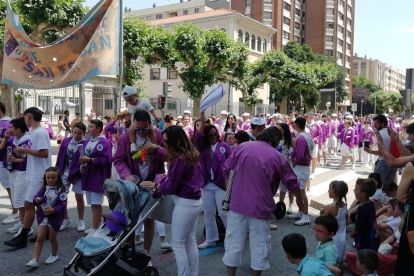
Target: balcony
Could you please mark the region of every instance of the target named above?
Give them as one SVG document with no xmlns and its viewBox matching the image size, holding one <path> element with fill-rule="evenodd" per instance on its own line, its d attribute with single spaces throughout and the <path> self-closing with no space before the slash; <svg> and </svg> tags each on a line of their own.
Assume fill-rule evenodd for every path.
<svg viewBox="0 0 414 276">
<path fill-rule="evenodd" d="M 327 3 L 327 8 L 335 8 L 335 1 L 333 0 L 328 0 Z"/>
<path fill-rule="evenodd" d="M 283 38 L 282 43 L 284 45 L 286 45 L 289 41 L 289 39 Z"/>
<path fill-rule="evenodd" d="M 346 62 L 345 67 L 348 69 L 350 69 L 350 63 L 348 62 Z"/>
<path fill-rule="evenodd" d="M 352 26 L 348 24 L 347 23 L 346 29 L 347 27 L 347 30 L 352 32 Z"/>
<path fill-rule="evenodd" d="M 338 12 L 344 13 L 344 9 L 343 6 L 338 5 Z"/>
<path fill-rule="evenodd" d="M 342 25 L 340 26 L 344 27 L 344 21 L 342 20 L 338 17 L 338 25 Z"/>
<path fill-rule="evenodd" d="M 333 50 L 333 42 L 331 41 L 325 41 L 325 49 L 329 49 Z"/>
<path fill-rule="evenodd" d="M 291 18 L 291 13 L 288 11 L 284 9 L 283 10 L 283 16 L 285 16 L 289 18 Z M 270 10 L 269 10 L 270 12 L 272 11 Z"/>
<path fill-rule="evenodd" d="M 302 24 L 306 23 L 306 17 L 301 17 L 301 23 L 304 23 Z"/>
<path fill-rule="evenodd" d="M 301 23 L 301 17 L 295 14 L 295 22 Z"/>
<path fill-rule="evenodd" d="M 301 9 L 301 3 L 297 1 L 295 1 L 295 8 L 300 9 Z"/>
<path fill-rule="evenodd" d="M 345 77 L 345 81 L 350 81 L 349 74 L 346 74 Z"/>
<path fill-rule="evenodd" d="M 300 33 L 301 31 L 297 29 L 295 29 L 294 32 L 295 36 L 300 36 Z"/>
<path fill-rule="evenodd" d="M 284 23 L 282 29 L 283 27 L 283 31 L 291 32 L 290 31 L 290 26 L 285 24 Z"/>
<path fill-rule="evenodd" d="M 301 6 L 301 10 L 304 11 L 306 11 L 306 3 L 303 3 Z"/>
<path fill-rule="evenodd" d="M 330 22 L 334 22 L 334 15 L 326 15 L 326 21 Z"/>
<path fill-rule="evenodd" d="M 351 44 L 351 39 L 348 37 L 346 37 L 346 42 Z"/>
<path fill-rule="evenodd" d="M 352 19 L 352 16 L 351 11 L 350 13 L 348 9 L 347 13 L 347 17 L 351 19 Z"/>
<path fill-rule="evenodd" d="M 301 37 L 305 37 L 306 33 L 306 32 L 307 31 L 304 30 L 300 31 L 300 35 Z"/>
<path fill-rule="evenodd" d="M 352 0 L 347 0 L 347 4 L 352 7 Z"/>
<path fill-rule="evenodd" d="M 346 55 L 349 56 L 351 56 L 350 50 L 347 49 L 346 51 Z"/>
<path fill-rule="evenodd" d="M 342 41 L 343 39 L 343 34 L 339 32 L 337 32 L 337 38 L 341 39 Z"/>
<path fill-rule="evenodd" d="M 330 35 L 333 36 L 334 32 L 334 30 L 332 29 L 326 29 L 326 35 Z"/>
<path fill-rule="evenodd" d="M 341 66 L 343 66 L 343 62 L 342 59 L 337 59 L 337 64 Z"/>
</svg>

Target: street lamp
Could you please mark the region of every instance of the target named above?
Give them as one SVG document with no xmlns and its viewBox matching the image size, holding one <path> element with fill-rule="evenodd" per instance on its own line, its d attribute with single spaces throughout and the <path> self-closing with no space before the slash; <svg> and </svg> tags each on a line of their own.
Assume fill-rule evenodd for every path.
<svg viewBox="0 0 414 276">
<path fill-rule="evenodd" d="M 329 107 L 331 106 L 331 102 L 329 100 L 327 103 L 326 101 L 327 113 L 329 113 Z"/>
<path fill-rule="evenodd" d="M 361 100 L 361 118 L 362 116 L 362 112 L 364 100 Z"/>
<path fill-rule="evenodd" d="M 230 103 L 231 97 L 231 88 L 230 79 L 229 81 L 229 85 L 228 100 L 228 112 L 231 113 L 232 113 L 230 109 L 231 107 Z M 226 75 L 230 77 L 228 78 L 231 78 L 233 74 L 233 71 L 230 70 L 226 72 Z"/>
</svg>

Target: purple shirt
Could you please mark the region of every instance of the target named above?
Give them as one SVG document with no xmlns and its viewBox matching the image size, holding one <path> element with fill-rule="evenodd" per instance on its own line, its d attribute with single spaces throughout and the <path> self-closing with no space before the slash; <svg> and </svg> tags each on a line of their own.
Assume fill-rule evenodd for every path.
<svg viewBox="0 0 414 276">
<path fill-rule="evenodd" d="M 160 184 L 160 188 L 161 192 L 165 195 L 176 195 L 182 198 L 197 200 L 201 198 L 201 188 L 204 184 L 203 176 L 201 167 L 200 163 L 196 166 L 190 164 L 189 160 L 182 154 L 180 157 L 175 159 L 171 164 L 168 171 L 168 175 L 163 179 Z"/>
<path fill-rule="evenodd" d="M 48 133 L 50 139 L 53 139 L 51 138 L 55 135 L 54 134 L 52 127 L 49 122 L 45 121 L 43 127 Z"/>
<path fill-rule="evenodd" d="M 311 125 L 307 125 L 310 131 L 309 135 L 310 135 L 313 139 L 318 138 L 318 139 L 317 143 L 314 139 L 316 145 L 317 144 L 318 144 L 320 148 L 322 146 L 323 134 L 323 132 L 321 126 L 316 122 L 315 122 Z"/>
<path fill-rule="evenodd" d="M 0 121 L 0 138 L 4 138 L 5 134 L 6 131 L 12 128 L 10 123 L 11 119 L 12 118 L 4 116 L 6 117 L 1 118 Z M 0 150 L 0 161 L 3 161 L 5 155 L 6 155 L 7 150 L 6 148 L 2 150 Z"/>
<path fill-rule="evenodd" d="M 268 220 L 271 218 L 271 214 L 275 208 L 275 202 L 273 198 L 277 191 L 280 182 L 284 183 L 290 192 L 298 189 L 300 185 L 294 172 L 285 157 L 269 144 L 261 141 L 255 142 L 247 142 L 240 145 L 235 149 L 233 153 L 226 161 L 224 171 L 224 177 L 228 180 L 231 169 L 236 171 L 232 189 L 230 205 L 230 210 L 237 213 L 254 218 Z"/>
<path fill-rule="evenodd" d="M 338 137 L 339 139 L 342 133 L 342 130 L 345 128 L 343 123 L 340 123 L 338 127 L 337 132 Z"/>
<path fill-rule="evenodd" d="M 353 148 L 355 145 L 355 130 L 351 127 L 347 129 L 345 127 L 342 131 L 340 137 L 341 142 L 346 144 L 349 147 Z"/>
<path fill-rule="evenodd" d="M 114 160 L 114 165 L 121 179 L 125 180 L 128 176 L 132 175 L 136 175 L 141 178 L 138 161 L 132 159 L 132 155 L 130 151 L 130 146 L 129 133 L 127 132 L 122 135 L 119 142 L 116 154 Z M 162 132 L 158 129 L 154 129 L 157 137 L 158 150 L 154 155 L 150 165 L 148 174 L 146 179 L 141 179 L 141 181 L 147 180 L 151 181 L 155 179 L 156 174 L 164 174 L 165 172 L 164 161 L 165 163 L 165 148 L 163 148 L 164 144 L 162 136 Z"/>
<path fill-rule="evenodd" d="M 330 121 L 331 131 L 331 135 L 335 135 L 337 133 L 339 125 L 339 121 L 337 120 L 332 120 Z"/>
<path fill-rule="evenodd" d="M 66 208 L 67 208 L 67 197 L 65 191 L 59 192 L 53 202 L 51 207 L 55 209 L 54 213 L 47 216 L 48 222 L 56 232 L 58 232 L 63 222 Z M 36 214 L 36 219 L 39 225 L 46 216 L 43 211 L 41 204 L 46 202 L 47 198 L 43 196 L 45 192 L 42 187 L 37 193 L 33 199 L 33 204 L 37 207 Z M 35 199 L 39 197 L 43 198 L 39 204 L 35 203 Z M 63 200 L 60 198 L 62 194 L 66 195 L 61 198 L 66 198 Z"/>
<path fill-rule="evenodd" d="M 310 166 L 311 160 L 312 159 L 305 138 L 299 135 L 298 136 L 298 137 L 295 144 L 295 147 L 293 148 L 291 160 L 297 164 L 295 165 L 306 166 Z"/>
<path fill-rule="evenodd" d="M 204 185 L 208 183 L 213 183 L 219 187 L 223 190 L 225 190 L 225 183 L 223 175 L 223 170 L 225 163 L 226 159 L 232 154 L 232 150 L 228 144 L 223 142 L 218 142 L 215 149 L 214 153 L 212 153 L 211 145 L 205 146 L 204 141 L 205 135 L 201 135 L 197 130 L 195 136 L 195 143 L 197 148 L 200 153 L 200 163 L 202 168 L 204 181 Z M 211 179 L 211 171 L 213 171 L 214 179 Z"/>
<path fill-rule="evenodd" d="M 69 143 L 72 141 L 72 137 L 68 137 L 63 140 L 59 149 L 59 150 L 55 166 L 58 168 L 62 175 L 63 175 L 66 169 L 67 159 L 66 161 L 67 155 L 67 151 Z M 78 149 L 74 154 L 70 163 L 68 179 L 68 182 L 71 182 L 76 181 L 83 177 L 79 170 L 79 159 L 80 155 Z M 83 144 L 83 140 L 77 143 L 79 144 Z"/>
<path fill-rule="evenodd" d="M 8 171 L 10 171 L 11 172 L 15 170 L 20 171 L 26 171 L 27 161 L 27 155 L 23 158 L 23 162 L 16 163 L 12 163 L 12 169 Z M 29 145 L 30 140 L 29 139 L 30 134 L 28 133 L 27 133 L 19 139 L 23 142 L 18 142 L 18 147 L 22 147 L 29 148 L 28 143 Z M 17 138 L 13 136 L 8 140 L 6 146 L 6 150 L 7 152 L 7 147 L 12 147 L 12 155 L 17 158 L 22 158 L 22 157 L 13 152 L 16 147 L 13 142 Z M 7 158 L 3 158 L 3 167 L 7 169 Z"/>
<path fill-rule="evenodd" d="M 242 130 L 246 131 L 250 129 L 251 122 L 250 121 L 250 120 L 245 121 L 247 122 L 241 122 L 239 125 L 240 130 Z"/>
<path fill-rule="evenodd" d="M 321 126 L 322 132 L 323 132 L 323 136 L 322 143 L 325 143 L 327 140 L 331 135 L 331 126 L 329 121 L 325 121 Z"/>
<path fill-rule="evenodd" d="M 121 135 L 128 131 L 128 129 L 123 126 L 115 126 L 115 120 L 114 120 L 110 122 L 105 126 L 104 131 L 109 133 L 112 134 L 117 134 L 118 129 L 119 127 L 119 135 Z"/>
<path fill-rule="evenodd" d="M 370 141 L 370 145 L 373 145 L 375 142 L 373 129 L 370 126 L 367 130 L 364 126 L 359 132 L 358 138 L 360 143 L 364 142 L 364 140 L 368 140 Z M 368 134 L 366 133 L 372 133 L 372 135 Z"/>
</svg>

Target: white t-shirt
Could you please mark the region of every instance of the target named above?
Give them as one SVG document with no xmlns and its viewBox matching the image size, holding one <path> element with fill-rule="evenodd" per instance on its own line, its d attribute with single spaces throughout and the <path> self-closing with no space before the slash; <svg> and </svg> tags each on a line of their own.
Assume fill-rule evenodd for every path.
<svg viewBox="0 0 414 276">
<path fill-rule="evenodd" d="M 388 220 L 387 224 L 390 226 L 393 231 L 397 230 L 401 220 L 401 217 L 399 216 L 397 217 L 389 217 Z"/>
<path fill-rule="evenodd" d="M 35 150 L 41 150 L 48 149 L 48 158 L 43 158 L 35 157 L 29 154 L 27 156 L 26 179 L 27 181 L 34 182 L 42 181 L 44 175 L 47 168 L 51 167 L 51 145 L 49 136 L 47 131 L 43 127 L 39 127 L 31 131 L 30 136 L 30 149 Z"/>
<path fill-rule="evenodd" d="M 376 189 L 376 190 L 375 194 L 371 197 L 368 199 L 373 200 L 381 200 L 381 202 L 386 203 L 388 202 L 388 198 L 383 192 L 381 189 Z"/>
<path fill-rule="evenodd" d="M 142 161 L 141 158 L 138 158 L 134 160 L 138 162 L 141 178 L 141 180 L 144 181 L 147 177 L 148 175 L 152 157 L 153 156 L 148 153 L 145 158 L 145 161 Z M 150 140 L 149 136 L 143 138 L 138 135 L 136 135 L 136 143 L 138 147 L 140 147 L 146 144 L 151 143 L 151 138 Z"/>
<path fill-rule="evenodd" d="M 383 142 L 383 144 L 386 150 L 388 151 L 390 150 L 391 138 L 388 133 L 387 128 L 384 128 L 380 130 L 379 133 L 381 135 Z M 384 157 L 380 156 L 379 155 L 378 160 L 384 160 Z"/>
<path fill-rule="evenodd" d="M 137 105 L 133 105 L 129 104 L 127 105 L 128 113 L 129 113 L 133 116 L 136 111 L 140 109 L 147 110 L 145 111 L 149 112 L 154 109 L 151 104 L 150 104 L 148 100 L 144 99 L 140 99 L 139 104 Z"/>
</svg>

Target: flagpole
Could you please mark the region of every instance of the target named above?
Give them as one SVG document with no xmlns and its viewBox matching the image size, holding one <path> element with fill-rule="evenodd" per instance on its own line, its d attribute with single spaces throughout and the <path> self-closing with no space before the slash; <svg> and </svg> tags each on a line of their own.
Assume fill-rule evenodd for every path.
<svg viewBox="0 0 414 276">
<path fill-rule="evenodd" d="M 119 0 L 119 21 L 120 19 L 119 26 L 120 30 L 119 31 L 119 67 L 118 72 L 119 70 L 119 97 L 117 109 L 118 107 L 118 112 L 122 111 L 121 110 L 122 95 L 123 83 L 123 0 Z M 119 136 L 119 131 L 121 123 L 119 119 L 117 131 L 117 135 Z"/>
</svg>

